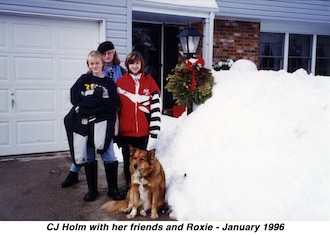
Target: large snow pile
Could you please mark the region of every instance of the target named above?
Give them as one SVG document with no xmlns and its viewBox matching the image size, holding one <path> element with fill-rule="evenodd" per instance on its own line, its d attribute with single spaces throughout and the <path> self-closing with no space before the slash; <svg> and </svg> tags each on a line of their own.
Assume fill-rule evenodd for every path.
<svg viewBox="0 0 330 235">
<path fill-rule="evenodd" d="M 157 155 L 164 167 L 167 178 L 167 199 L 173 211 L 170 216 L 179 220 L 330 220 L 330 77 L 312 76 L 301 70 L 291 74 L 284 71 L 246 71 L 242 69 L 214 72 L 216 84 L 213 90 L 213 96 L 188 116 L 184 115 L 177 119 L 165 116 L 162 121 L 163 125 L 157 146 Z"/>
</svg>

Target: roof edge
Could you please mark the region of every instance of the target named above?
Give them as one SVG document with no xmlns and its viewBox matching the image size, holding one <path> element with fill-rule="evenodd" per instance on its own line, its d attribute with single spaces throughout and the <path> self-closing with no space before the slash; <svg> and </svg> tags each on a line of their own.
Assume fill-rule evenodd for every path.
<svg viewBox="0 0 330 235">
<path fill-rule="evenodd" d="M 215 0 L 208 0 L 212 3 L 210 4 L 197 5 L 193 5 L 192 1 L 189 1 L 189 5 L 187 1 L 178 0 L 176 3 L 172 3 L 174 2 L 170 0 L 133 0 L 132 3 L 132 9 L 133 11 L 138 9 L 140 11 L 153 12 L 153 13 L 161 11 L 161 9 L 179 11 L 177 10 L 184 11 L 182 10 L 193 12 L 201 12 L 205 13 L 206 12 L 210 13 L 211 12 L 213 13 L 218 12 L 218 8 L 217 4 Z M 155 9 L 156 10 L 151 10 L 151 9 Z M 186 3 L 188 4 L 183 4 Z"/>
</svg>

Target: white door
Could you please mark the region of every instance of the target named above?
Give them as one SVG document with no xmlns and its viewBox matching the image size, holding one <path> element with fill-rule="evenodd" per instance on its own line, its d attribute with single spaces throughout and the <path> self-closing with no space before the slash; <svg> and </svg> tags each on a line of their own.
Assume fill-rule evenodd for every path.
<svg viewBox="0 0 330 235">
<path fill-rule="evenodd" d="M 86 62 L 87 55 L 91 50 L 96 49 L 100 39 L 100 22 L 95 21 L 73 20 L 42 17 L 8 16 L 0 15 L 0 156 L 68 150 L 67 139 L 63 123 L 63 119 L 71 107 L 69 92 L 70 88 L 80 75 L 87 71 Z"/>
</svg>

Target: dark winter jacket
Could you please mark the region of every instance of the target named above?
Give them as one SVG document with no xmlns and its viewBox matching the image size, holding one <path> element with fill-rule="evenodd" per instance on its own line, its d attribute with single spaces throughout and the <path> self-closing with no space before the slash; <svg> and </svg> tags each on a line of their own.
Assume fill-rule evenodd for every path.
<svg viewBox="0 0 330 235">
<path fill-rule="evenodd" d="M 87 145 L 94 147 L 102 154 L 106 151 L 113 137 L 116 114 L 120 102 L 116 86 L 113 80 L 106 77 L 102 78 L 95 77 L 90 72 L 81 76 L 71 88 L 71 101 L 74 106 L 66 116 L 64 119 L 70 150 L 74 163 L 78 165 L 83 163 L 87 160 L 86 151 Z"/>
<path fill-rule="evenodd" d="M 105 116 L 114 115 L 119 106 L 120 100 L 117 92 L 116 85 L 112 80 L 106 77 L 102 78 L 95 77 L 90 72 L 81 76 L 71 88 L 71 102 L 75 107 L 79 106 L 79 112 L 83 115 L 92 116 L 90 115 Z"/>
</svg>

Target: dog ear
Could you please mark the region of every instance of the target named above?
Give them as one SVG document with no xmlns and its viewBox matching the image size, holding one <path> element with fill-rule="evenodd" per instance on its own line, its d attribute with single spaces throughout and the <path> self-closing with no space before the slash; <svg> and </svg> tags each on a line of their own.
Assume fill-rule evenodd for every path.
<svg viewBox="0 0 330 235">
<path fill-rule="evenodd" d="M 155 151 L 157 150 L 153 149 L 149 151 L 147 151 L 147 156 L 148 162 L 152 163 L 154 159 L 155 155 Z"/>
</svg>

